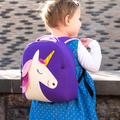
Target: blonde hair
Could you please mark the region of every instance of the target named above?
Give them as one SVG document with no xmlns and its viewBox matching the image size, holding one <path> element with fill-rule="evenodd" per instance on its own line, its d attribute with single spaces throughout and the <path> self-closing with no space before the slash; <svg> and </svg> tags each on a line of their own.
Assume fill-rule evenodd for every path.
<svg viewBox="0 0 120 120">
<path fill-rule="evenodd" d="M 65 24 L 64 23 L 65 17 L 68 15 L 70 15 L 71 19 L 72 18 L 76 10 L 80 5 L 79 2 L 71 0 L 55 0 L 51 1 L 47 1 L 47 2 L 42 10 L 42 12 L 41 16 L 45 23 L 46 28 L 50 31 L 49 28 L 53 27 L 52 28 L 58 27 L 59 23 Z M 39 11 L 41 8 L 41 7 L 39 7 Z M 41 2 L 40 5 L 41 6 Z"/>
</svg>

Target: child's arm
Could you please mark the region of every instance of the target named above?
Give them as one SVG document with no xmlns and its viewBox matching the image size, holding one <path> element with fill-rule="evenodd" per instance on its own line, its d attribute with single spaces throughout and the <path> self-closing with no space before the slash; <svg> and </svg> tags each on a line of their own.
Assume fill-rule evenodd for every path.
<svg viewBox="0 0 120 120">
<path fill-rule="evenodd" d="M 97 72 L 99 70 L 101 63 L 102 58 L 101 51 L 99 43 L 95 40 L 88 38 L 83 38 L 83 40 L 82 38 L 80 42 L 79 40 L 78 49 L 78 60 L 82 66 L 82 67 L 91 72 Z M 91 50 L 89 53 L 88 50 L 84 47 L 89 47 Z"/>
</svg>

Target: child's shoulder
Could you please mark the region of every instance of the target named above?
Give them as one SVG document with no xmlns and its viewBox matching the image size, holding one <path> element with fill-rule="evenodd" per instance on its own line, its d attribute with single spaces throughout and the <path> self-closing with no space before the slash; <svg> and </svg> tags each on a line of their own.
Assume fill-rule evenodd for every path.
<svg viewBox="0 0 120 120">
<path fill-rule="evenodd" d="M 75 51 L 76 50 L 77 52 L 78 47 L 79 39 L 76 38 L 76 39 L 67 43 L 67 44 L 71 49 Z"/>
<path fill-rule="evenodd" d="M 66 44 L 70 45 L 68 44 L 77 45 L 77 47 L 80 40 L 77 38 L 71 38 L 74 40 L 72 40 Z"/>
</svg>

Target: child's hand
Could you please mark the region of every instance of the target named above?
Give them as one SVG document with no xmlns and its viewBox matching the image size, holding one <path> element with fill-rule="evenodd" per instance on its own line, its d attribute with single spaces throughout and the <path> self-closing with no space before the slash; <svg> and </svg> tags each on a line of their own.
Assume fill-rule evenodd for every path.
<svg viewBox="0 0 120 120">
<path fill-rule="evenodd" d="M 80 40 L 85 47 L 88 48 L 88 44 L 89 45 L 92 40 L 93 42 L 93 39 L 87 38 L 84 38 L 80 39 Z"/>
</svg>

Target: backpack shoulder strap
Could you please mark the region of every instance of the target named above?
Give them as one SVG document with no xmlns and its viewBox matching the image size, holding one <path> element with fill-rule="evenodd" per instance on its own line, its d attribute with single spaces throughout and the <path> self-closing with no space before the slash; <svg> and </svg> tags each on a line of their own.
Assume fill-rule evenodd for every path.
<svg viewBox="0 0 120 120">
<path fill-rule="evenodd" d="M 85 71 L 84 67 L 81 75 L 78 80 L 78 83 L 82 82 L 81 81 L 83 76 L 84 76 Z"/>
<path fill-rule="evenodd" d="M 93 98 L 94 93 L 93 92 L 93 91 L 87 82 L 85 78 L 84 77 L 84 82 L 86 87 L 88 90 L 88 91 L 92 98 Z M 83 67 L 83 71 L 78 81 L 78 83 L 80 83 L 82 79 L 82 77 L 83 77 L 85 73 L 85 69 Z"/>
<path fill-rule="evenodd" d="M 65 44 L 71 41 L 76 40 L 78 39 L 76 38 L 73 38 L 69 39 L 64 42 Z"/>
<path fill-rule="evenodd" d="M 64 37 L 60 37 L 55 39 L 60 39 L 58 40 L 66 44 L 67 43 L 74 40 L 77 40 L 78 38 Z"/>
</svg>

